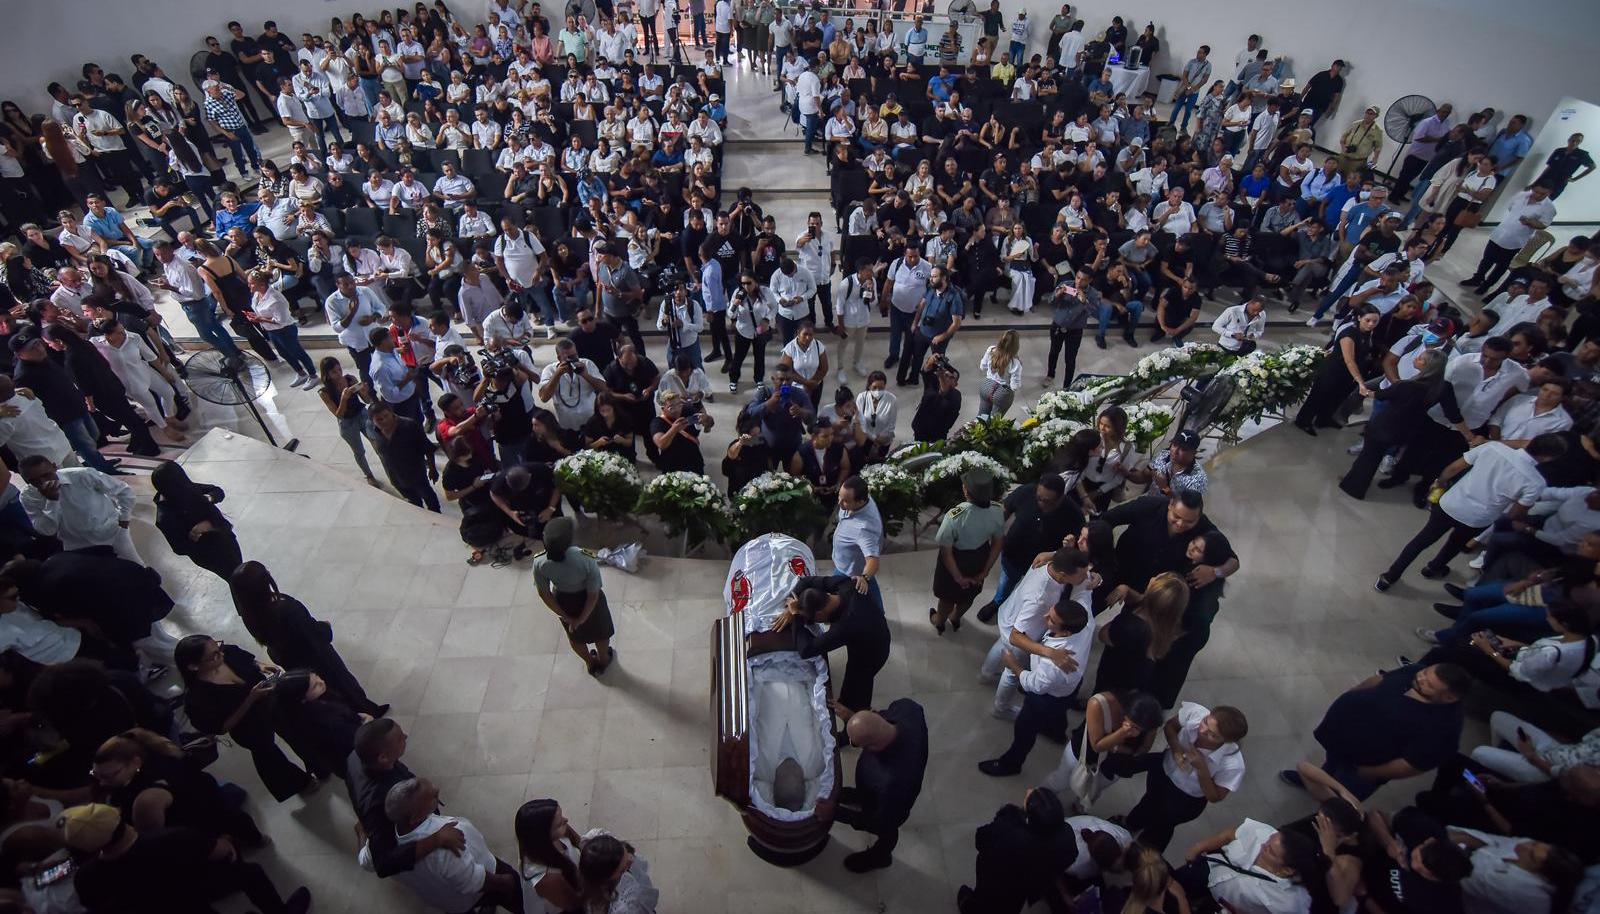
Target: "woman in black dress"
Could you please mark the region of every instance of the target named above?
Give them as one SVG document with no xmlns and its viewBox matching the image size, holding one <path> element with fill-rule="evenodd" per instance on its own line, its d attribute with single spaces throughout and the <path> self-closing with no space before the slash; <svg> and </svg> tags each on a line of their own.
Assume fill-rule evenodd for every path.
<svg viewBox="0 0 1600 914">
<path fill-rule="evenodd" d="M 465 438 L 458 435 L 448 440 L 445 446 L 448 462 L 440 478 L 446 502 L 457 502 L 461 508 L 460 536 L 472 550 L 467 561 L 470 566 L 480 564 L 486 556 L 486 550 L 498 543 L 505 531 L 505 516 L 494 503 L 488 489 L 497 469 L 485 461 Z"/>
<path fill-rule="evenodd" d="M 270 659 L 284 669 L 307 669 L 319 674 L 335 692 L 348 701 L 353 708 L 380 718 L 387 713 L 389 706 L 377 704 L 370 699 L 333 646 L 333 629 L 329 623 L 315 619 L 300 601 L 281 592 L 267 569 L 259 562 L 251 561 L 240 564 L 230 576 L 230 586 L 236 610 L 250 633 L 265 648 Z"/>
<path fill-rule="evenodd" d="M 595 413 L 582 429 L 585 446 L 590 449 L 611 452 L 623 457 L 631 463 L 636 461 L 636 436 L 628 416 L 619 412 L 616 399 L 609 391 L 599 394 Z"/>
<path fill-rule="evenodd" d="M 1194 659 L 1208 642 L 1212 623 L 1219 610 L 1225 584 L 1223 577 L 1216 577 L 1211 583 L 1199 588 L 1189 587 L 1186 607 L 1182 611 L 1180 633 L 1165 654 L 1156 658 L 1151 680 L 1151 691 L 1164 709 L 1175 706 Z M 1185 551 L 1189 569 L 1220 566 L 1235 554 L 1225 536 L 1216 530 L 1191 539 Z"/>
<path fill-rule="evenodd" d="M 193 482 L 178 463 L 166 461 L 152 472 L 151 481 L 155 490 L 156 524 L 175 554 L 186 556 L 197 565 L 226 580 L 242 562 L 242 554 L 230 523 L 216 505 L 226 497 L 221 487 Z"/>
<path fill-rule="evenodd" d="M 794 622 L 797 648 L 802 658 L 822 656 L 841 645 L 847 648 L 847 665 L 834 708 L 842 723 L 855 711 L 871 710 L 875 675 L 886 664 L 890 651 L 890 634 L 882 605 L 868 593 L 859 592 L 855 579 L 843 576 L 807 576 L 799 579 L 775 628 L 781 631 Z M 828 623 L 828 630 L 819 636 L 809 626 L 819 622 Z"/>
<path fill-rule="evenodd" d="M 1332 342 L 1331 349 L 1306 399 L 1294 419 L 1295 427 L 1315 437 L 1317 428 L 1338 428 L 1342 425 L 1333 416 L 1352 391 L 1359 389 L 1364 397 L 1373 394 L 1365 382 L 1373 373 L 1374 350 L 1373 335 L 1381 316 L 1377 308 L 1367 303 L 1356 309 L 1353 321 L 1338 332 Z"/>
<path fill-rule="evenodd" d="M 1142 594 L 1122 587 L 1122 610 L 1110 623 L 1100 628 L 1095 636 L 1104 647 L 1096 674 L 1095 691 L 1149 690 L 1156 662 L 1166 656 L 1180 632 L 1182 618 L 1189 600 L 1189 588 L 1181 576 L 1165 572 L 1152 578 Z M 1117 595 L 1114 591 L 1107 603 L 1116 602 Z"/>
<path fill-rule="evenodd" d="M 202 239 L 195 242 L 194 249 L 204 257 L 199 269 L 212 297 L 217 303 L 232 329 L 243 338 L 260 357 L 269 362 L 276 362 L 278 358 L 273 348 L 257 325 L 245 316 L 253 313 L 252 296 L 245 279 L 245 271 L 235 259 L 216 248 L 211 242 Z"/>
<path fill-rule="evenodd" d="M 282 674 L 274 689 L 274 710 L 276 725 L 315 770 L 330 771 L 344 778 L 347 773 L 347 761 L 354 751 L 356 732 L 362 724 L 373 719 L 372 715 L 355 711 L 342 697 L 331 691 L 323 678 L 311 670 L 295 670 Z"/>
<path fill-rule="evenodd" d="M 259 777 L 273 797 L 281 802 L 297 794 L 308 795 L 321 787 L 321 781 L 290 761 L 276 742 L 278 734 L 291 741 L 291 735 L 277 728 L 273 691 L 279 668 L 260 663 L 253 655 L 239 647 L 219 642 L 205 635 L 190 635 L 179 641 L 174 652 L 175 662 L 185 686 L 185 707 L 191 722 L 199 731 L 214 735 L 228 734 L 239 745 L 249 751 Z M 312 754 L 297 751 L 303 760 Z M 319 771 L 324 780 L 331 772 Z"/>
<path fill-rule="evenodd" d="M 250 815 L 228 797 L 215 778 L 185 756 L 177 745 L 152 731 L 133 729 L 105 741 L 95 755 L 91 774 L 96 782 L 94 801 L 121 809 L 125 821 L 145 830 L 167 827 L 194 828 L 212 838 L 226 836 L 242 848 L 258 847 L 267 843 Z"/>
</svg>

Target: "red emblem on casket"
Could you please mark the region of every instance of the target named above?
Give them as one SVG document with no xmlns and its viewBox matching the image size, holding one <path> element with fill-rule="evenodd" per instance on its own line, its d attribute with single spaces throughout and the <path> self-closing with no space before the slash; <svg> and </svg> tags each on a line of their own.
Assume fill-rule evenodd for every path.
<svg viewBox="0 0 1600 914">
<path fill-rule="evenodd" d="M 809 576 L 810 572 L 802 556 L 797 554 L 791 556 L 789 560 L 789 566 L 792 573 L 799 577 Z"/>
<path fill-rule="evenodd" d="M 732 612 L 736 613 L 744 610 L 750 601 L 753 589 L 749 580 L 742 570 L 735 572 L 730 584 L 730 597 L 732 601 Z"/>
</svg>

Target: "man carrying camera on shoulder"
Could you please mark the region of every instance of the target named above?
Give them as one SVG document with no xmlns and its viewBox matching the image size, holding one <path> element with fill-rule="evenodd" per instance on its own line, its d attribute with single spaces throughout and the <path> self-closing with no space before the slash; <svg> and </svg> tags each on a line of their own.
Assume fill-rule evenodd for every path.
<svg viewBox="0 0 1600 914">
<path fill-rule="evenodd" d="M 478 413 L 491 425 L 490 434 L 497 446 L 502 463 L 509 465 L 516 463 L 522 447 L 532 432 L 532 415 L 537 406 L 533 393 L 533 364 L 521 350 L 509 348 L 500 337 L 490 337 L 489 344 L 481 354 L 482 378 L 473 392 L 473 400 Z"/>
<path fill-rule="evenodd" d="M 579 355 L 575 345 L 570 339 L 562 338 L 556 344 L 556 360 L 545 367 L 540 376 L 539 398 L 549 402 L 560 426 L 569 431 L 580 430 L 594 414 L 597 394 L 606 388 L 606 383 L 598 367 L 590 360 Z"/>
</svg>

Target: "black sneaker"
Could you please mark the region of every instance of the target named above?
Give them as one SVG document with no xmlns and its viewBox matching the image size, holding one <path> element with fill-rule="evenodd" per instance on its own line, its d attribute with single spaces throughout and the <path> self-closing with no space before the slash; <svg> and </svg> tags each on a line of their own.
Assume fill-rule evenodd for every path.
<svg viewBox="0 0 1600 914">
<path fill-rule="evenodd" d="M 1381 574 L 1376 580 L 1373 586 L 1375 590 L 1381 593 L 1385 593 L 1393 586 L 1393 581 Z"/>
<path fill-rule="evenodd" d="M 1405 655 L 1401 654 L 1396 656 L 1397 665 L 1400 667 L 1404 667 L 1414 665 L 1416 661 Z"/>
<path fill-rule="evenodd" d="M 977 767 L 983 774 L 993 777 L 1007 777 L 1014 776 L 1020 773 L 1020 768 L 1006 765 L 999 759 L 992 759 L 979 762 Z"/>
<path fill-rule="evenodd" d="M 1097 347 L 1103 350 L 1107 348 L 1107 344 L 1105 338 L 1102 336 L 1096 336 L 1095 341 Z"/>
<path fill-rule="evenodd" d="M 1460 613 L 1465 607 L 1459 604 L 1453 604 L 1437 602 L 1432 604 L 1433 610 L 1445 618 L 1453 620 L 1458 618 Z"/>
<path fill-rule="evenodd" d="M 883 367 L 886 371 L 887 370 L 896 366 L 899 360 L 898 356 L 891 355 L 884 360 Z"/>
<path fill-rule="evenodd" d="M 979 621 L 986 624 L 991 624 L 994 622 L 998 612 L 998 604 L 991 600 L 983 606 L 977 611 L 976 616 Z"/>
<path fill-rule="evenodd" d="M 1124 334 L 1124 341 L 1131 347 L 1138 348 L 1140 345 L 1132 331 Z"/>
<path fill-rule="evenodd" d="M 1302 777 L 1297 770 L 1289 769 L 1279 770 L 1278 776 L 1279 780 L 1288 785 L 1294 788 L 1302 790 L 1306 789 L 1304 781 Z"/>
<path fill-rule="evenodd" d="M 1444 578 L 1449 575 L 1449 570 L 1448 566 L 1435 566 L 1430 564 L 1425 566 L 1420 570 L 1420 574 L 1425 578 L 1436 580 Z"/>
<path fill-rule="evenodd" d="M 1443 587 L 1447 594 L 1458 600 L 1464 601 L 1465 597 L 1465 588 L 1459 585 L 1452 583 L 1445 583 Z"/>
</svg>

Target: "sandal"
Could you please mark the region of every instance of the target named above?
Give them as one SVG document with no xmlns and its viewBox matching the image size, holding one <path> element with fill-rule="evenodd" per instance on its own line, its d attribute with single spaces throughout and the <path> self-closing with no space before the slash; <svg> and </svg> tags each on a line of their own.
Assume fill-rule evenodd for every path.
<svg viewBox="0 0 1600 914">
<path fill-rule="evenodd" d="M 592 676 L 598 676 L 603 667 L 599 662 L 597 653 L 591 649 L 589 652 L 589 659 L 587 662 L 587 672 Z"/>
<path fill-rule="evenodd" d="M 938 633 L 941 637 L 945 632 L 945 628 L 944 624 L 937 622 L 937 608 L 929 608 L 929 618 Z"/>
<path fill-rule="evenodd" d="M 469 566 L 476 566 L 481 564 L 485 559 L 485 552 L 481 549 L 474 549 L 466 561 Z"/>
</svg>

